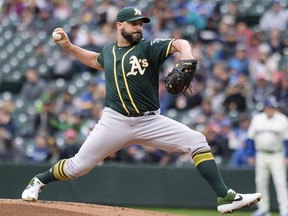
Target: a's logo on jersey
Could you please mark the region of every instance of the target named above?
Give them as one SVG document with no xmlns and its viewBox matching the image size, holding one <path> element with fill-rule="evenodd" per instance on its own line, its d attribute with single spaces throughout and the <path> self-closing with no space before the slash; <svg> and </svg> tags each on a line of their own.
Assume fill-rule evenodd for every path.
<svg viewBox="0 0 288 216">
<path fill-rule="evenodd" d="M 134 7 L 135 14 L 134 12 L 134 16 L 138 15 L 142 15 L 141 11 L 135 8 Z"/>
<path fill-rule="evenodd" d="M 127 74 L 127 76 L 132 75 L 136 76 L 138 72 L 142 75 L 144 74 L 146 69 L 149 65 L 147 61 L 147 59 L 139 59 L 135 56 L 131 56 L 129 60 L 129 64 L 133 65 L 131 67 L 130 73 L 129 71 Z"/>
</svg>

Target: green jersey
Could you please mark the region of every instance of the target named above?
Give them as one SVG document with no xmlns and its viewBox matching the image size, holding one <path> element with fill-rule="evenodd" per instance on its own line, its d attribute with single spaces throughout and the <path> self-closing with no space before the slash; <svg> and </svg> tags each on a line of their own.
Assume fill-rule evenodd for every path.
<svg viewBox="0 0 288 216">
<path fill-rule="evenodd" d="M 96 60 L 99 65 L 104 68 L 106 84 L 106 93 L 105 106 L 109 107 L 125 115 L 134 114 L 150 111 L 154 111 L 159 109 L 159 96 L 158 92 L 159 86 L 159 71 L 162 64 L 168 57 L 173 39 L 158 39 L 145 41 L 144 40 L 134 45 L 123 47 L 118 47 L 116 41 L 105 46 L 102 51 L 98 56 Z"/>
</svg>

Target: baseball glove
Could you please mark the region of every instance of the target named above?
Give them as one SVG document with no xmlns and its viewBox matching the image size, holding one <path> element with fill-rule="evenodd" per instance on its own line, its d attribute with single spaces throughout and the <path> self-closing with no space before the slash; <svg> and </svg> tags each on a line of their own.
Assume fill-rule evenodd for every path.
<svg viewBox="0 0 288 216">
<path fill-rule="evenodd" d="M 191 88 L 192 90 L 191 81 L 193 80 L 194 76 L 197 66 L 197 60 L 194 59 L 190 60 L 181 60 L 175 65 L 173 69 L 164 80 L 166 89 L 169 93 L 174 94 L 185 93 L 188 88 L 191 92 Z"/>
</svg>

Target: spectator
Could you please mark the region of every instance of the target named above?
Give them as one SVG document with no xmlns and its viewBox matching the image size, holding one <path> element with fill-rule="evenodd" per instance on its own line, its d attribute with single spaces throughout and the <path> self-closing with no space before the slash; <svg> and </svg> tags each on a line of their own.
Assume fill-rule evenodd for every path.
<svg viewBox="0 0 288 216">
<path fill-rule="evenodd" d="M 245 167 L 249 166 L 247 160 L 246 143 L 247 133 L 250 122 L 249 118 L 248 117 L 245 113 L 243 113 L 239 115 L 239 119 L 237 120 L 236 124 L 228 134 L 228 147 L 232 154 L 231 157 L 230 165 L 234 168 L 238 168 Z"/>
<path fill-rule="evenodd" d="M 199 92 L 195 93 L 197 92 L 191 93 L 187 93 L 187 95 L 179 95 L 176 97 L 174 106 L 177 110 L 182 111 L 189 110 L 194 108 L 201 104 L 202 98 L 202 94 L 201 96 L 200 90 Z"/>
<path fill-rule="evenodd" d="M 214 65 L 218 63 L 223 60 L 222 50 L 221 49 L 218 42 L 212 41 L 214 42 L 210 42 L 204 43 L 206 44 L 202 46 L 203 52 L 201 59 L 201 60 L 199 63 L 199 69 L 200 71 L 203 70 L 203 73 L 202 73 L 206 80 L 210 78 L 206 76 L 212 76 L 209 74 L 213 69 Z"/>
<path fill-rule="evenodd" d="M 215 156 L 215 161 L 216 159 L 217 164 L 223 164 L 225 161 L 226 153 L 226 149 L 225 142 L 220 142 L 217 135 L 214 130 L 211 129 L 213 128 L 205 127 L 203 131 L 203 133 L 206 137 L 207 141 L 208 141 L 214 156 Z"/>
<path fill-rule="evenodd" d="M 220 142 L 223 159 L 224 159 L 223 163 L 227 163 L 229 161 L 225 161 L 231 157 L 231 151 L 230 151 L 228 146 L 229 142 L 229 134 L 233 127 L 232 120 L 228 117 L 225 116 L 225 117 L 218 122 L 218 130 L 215 130 L 215 137 L 214 139 L 218 141 L 219 144 Z M 213 129 L 213 128 L 214 127 L 210 128 Z"/>
<path fill-rule="evenodd" d="M 96 6 L 95 5 L 95 1 L 93 0 L 85 0 L 83 4 L 82 6 L 81 4 L 79 15 L 79 23 L 82 24 L 87 25 L 92 27 L 93 26 L 98 22 L 98 18 L 95 10 Z"/>
<path fill-rule="evenodd" d="M 150 147 L 146 146 L 143 146 L 145 152 L 145 156 L 144 161 L 146 163 L 159 164 L 159 162 L 164 154 L 164 152 L 158 149 L 157 149 Z"/>
<path fill-rule="evenodd" d="M 40 78 L 37 71 L 34 69 L 31 68 L 27 70 L 26 75 L 26 80 L 23 86 L 20 95 L 21 93 L 21 97 L 25 102 L 26 103 L 34 103 L 35 101 L 41 97 L 46 88 L 46 84 L 45 81 Z"/>
<path fill-rule="evenodd" d="M 75 68 L 76 64 L 67 51 L 60 50 L 60 56 L 57 60 L 53 66 L 52 71 L 52 78 L 55 79 L 62 78 L 66 80 L 70 80 L 73 76 L 71 76 L 77 72 L 78 72 Z"/>
<path fill-rule="evenodd" d="M 80 108 L 83 115 L 87 116 L 91 114 L 91 110 L 94 104 L 99 104 L 103 105 L 104 104 L 105 88 L 105 83 L 103 79 L 97 79 L 95 80 L 91 80 L 88 86 L 87 91 L 85 91 L 81 94 L 78 102 L 79 104 L 79 108 Z"/>
<path fill-rule="evenodd" d="M 34 132 L 37 133 L 39 132 L 44 133 L 50 135 L 54 135 L 58 130 L 58 122 L 57 117 L 54 112 L 54 105 L 55 107 L 54 101 L 47 100 L 49 101 L 45 101 L 43 106 L 43 111 L 37 114 L 36 115 L 34 119 Z"/>
<path fill-rule="evenodd" d="M 31 24 L 35 18 L 36 17 L 37 17 L 40 10 L 40 9 L 37 4 L 36 1 L 27 1 L 25 5 L 24 11 L 20 14 L 18 23 L 17 28 L 17 30 L 22 31 L 27 31 L 29 28 Z M 1 21 L 1 17 L 0 19 Z"/>
<path fill-rule="evenodd" d="M 31 24 L 29 29 L 33 32 L 36 33 L 42 31 L 48 32 L 50 35 L 57 26 L 58 28 L 58 22 L 53 15 L 53 5 L 47 2 L 46 2 L 41 6 L 43 7 L 39 7 L 40 9 L 40 10 L 37 14 L 37 15 Z"/>
<path fill-rule="evenodd" d="M 80 140 L 84 140 L 89 134 L 93 129 L 96 123 L 99 121 L 102 114 L 103 108 L 103 106 L 99 104 L 95 104 L 92 108 L 91 110 L 91 114 L 89 118 L 84 118 L 84 115 L 80 112 L 78 112 L 74 113 L 75 122 L 74 127 L 77 130 L 78 134 Z"/>
<path fill-rule="evenodd" d="M 189 115 L 193 120 L 193 124 L 198 125 L 204 125 L 208 124 L 213 115 L 212 104 L 211 99 L 207 97 L 202 99 L 200 105 L 190 110 Z"/>
<path fill-rule="evenodd" d="M 168 93 L 165 87 L 164 81 L 162 79 L 159 85 L 159 92 L 160 106 L 161 112 L 164 116 L 168 110 L 172 108 L 175 100 L 177 96 L 172 94 Z"/>
<path fill-rule="evenodd" d="M 115 30 L 113 25 L 109 23 L 104 23 L 106 24 L 103 24 L 99 30 L 100 31 L 95 31 L 92 33 L 88 35 L 87 42 L 85 46 L 87 49 L 92 51 L 96 50 L 100 51 L 106 43 L 112 41 L 116 39 L 114 35 L 113 35 Z M 91 68 L 90 69 L 91 71 Z"/>
<path fill-rule="evenodd" d="M 281 37 L 281 31 L 277 29 L 274 28 L 269 31 L 269 37 L 267 41 L 267 43 L 269 44 L 271 51 L 272 56 L 274 54 L 282 55 L 283 54 L 284 44 Z"/>
<path fill-rule="evenodd" d="M 153 0 L 153 5 L 150 9 L 150 11 L 149 11 L 152 17 L 151 22 L 152 33 L 156 36 L 158 37 L 163 36 L 169 37 L 169 30 L 172 30 L 173 22 L 173 12 L 166 1 L 159 0 L 155 0 L 154 2 Z"/>
<path fill-rule="evenodd" d="M 238 115 L 240 111 L 241 112 L 245 112 L 247 107 L 246 103 L 246 99 L 244 95 L 241 92 L 241 90 L 237 84 L 232 84 L 234 85 L 230 85 L 227 90 L 227 95 L 223 103 L 225 110 L 229 116 L 234 117 L 235 114 Z"/>
<path fill-rule="evenodd" d="M 247 75 L 249 74 L 249 60 L 246 53 L 246 45 L 244 44 L 238 43 L 236 47 L 236 52 L 227 63 L 229 68 L 235 71 L 236 80 L 238 76 L 242 74 Z"/>
<path fill-rule="evenodd" d="M 98 24 L 101 25 L 105 24 L 106 23 L 112 23 L 116 20 L 116 16 L 118 12 L 118 8 L 113 4 L 111 0 L 103 0 L 99 6 L 97 7 L 96 11 L 99 17 L 99 21 Z"/>
<path fill-rule="evenodd" d="M 249 41 L 248 40 L 247 49 L 247 56 L 250 60 L 253 59 L 257 58 L 259 46 L 262 42 L 261 37 L 260 39 L 257 35 L 257 33 L 254 33 L 251 37 Z"/>
<path fill-rule="evenodd" d="M 229 83 L 229 76 L 227 68 L 227 66 L 224 61 L 220 61 L 216 63 L 215 63 L 212 68 L 212 74 L 210 74 L 206 82 L 209 85 L 216 84 L 220 89 L 218 90 L 222 91 L 226 89 Z"/>
<path fill-rule="evenodd" d="M 240 21 L 241 15 L 239 8 L 239 1 L 235 0 L 233 0 L 228 2 L 227 3 L 227 12 L 222 15 L 222 19 L 227 19 L 231 20 L 231 21 L 234 25 L 236 24 L 239 19 Z"/>
<path fill-rule="evenodd" d="M 284 74 L 281 78 L 279 85 L 275 89 L 274 93 L 279 102 L 279 106 L 282 110 L 284 113 L 284 114 L 288 115 L 288 106 L 287 108 L 288 100 L 288 79 Z"/>
<path fill-rule="evenodd" d="M 48 162 L 51 155 L 51 153 L 49 149 L 49 146 L 47 142 L 47 135 L 41 132 L 35 135 L 35 143 L 31 144 L 29 148 L 28 146 L 27 152 L 28 160 L 34 163 L 44 163 Z"/>
<path fill-rule="evenodd" d="M 47 58 L 48 60 L 49 53 L 45 46 L 46 45 L 40 42 L 35 46 L 34 56 L 37 60 L 37 62 L 40 66 L 40 64 L 46 64 L 47 62 Z"/>
<path fill-rule="evenodd" d="M 215 84 L 208 88 L 207 95 L 210 99 L 211 100 L 211 104 L 213 112 L 222 112 L 224 110 L 223 107 L 223 102 L 225 98 L 225 92 L 223 91 L 221 91 L 221 87 L 220 87 L 216 84 Z"/>
<path fill-rule="evenodd" d="M 56 102 L 55 112 L 58 114 L 64 111 L 69 111 L 67 112 L 72 113 L 76 111 L 77 109 L 76 105 L 74 101 L 73 95 L 66 89 L 65 88 L 62 92 L 62 93 Z"/>
<path fill-rule="evenodd" d="M 59 161 L 60 157 L 60 151 L 58 146 L 54 137 L 50 136 L 48 136 L 47 138 L 47 142 L 49 147 L 50 156 L 49 154 L 48 162 L 51 164 L 55 164 L 55 162 Z"/>
<path fill-rule="evenodd" d="M 37 102 L 35 105 L 35 113 L 39 113 L 43 112 L 44 106 L 44 105 L 47 101 L 51 101 L 51 102 L 55 103 L 58 97 L 58 92 L 53 84 L 47 87 L 47 88 L 43 93 L 41 97 Z M 31 114 L 34 115 L 34 113 Z"/>
<path fill-rule="evenodd" d="M 19 24 L 19 20 L 23 13 L 25 9 L 25 5 L 23 1 L 19 1 L 19 0 L 17 1 L 10 1 L 4 2 L 3 9 L 3 14 L 5 14 L 5 16 L 10 17 L 15 28 Z M 1 14 L 0 19 L 2 16 Z"/>
<path fill-rule="evenodd" d="M 8 134 L 8 136 L 13 137 L 15 136 L 16 132 L 16 125 L 11 115 L 7 109 L 5 107 L 1 106 L 0 107 L 0 128 L 6 129 L 5 130 Z"/>
<path fill-rule="evenodd" d="M 64 144 L 62 148 L 60 150 L 60 159 L 69 158 L 75 155 L 78 151 L 80 147 L 80 146 L 77 139 L 77 131 L 73 129 L 69 129 L 64 132 Z"/>
<path fill-rule="evenodd" d="M 259 112 L 263 107 L 263 103 L 265 99 L 266 98 L 275 91 L 274 90 L 274 89 L 270 81 L 269 81 L 263 77 L 261 77 L 257 79 L 255 84 L 253 86 L 253 90 L 249 93 L 252 95 L 248 98 L 252 99 L 250 101 L 254 108 L 256 108 Z"/>
<path fill-rule="evenodd" d="M 197 1 L 191 1 L 187 6 L 189 12 L 192 13 L 198 14 L 200 16 L 204 19 L 206 20 L 210 18 L 211 18 L 213 11 L 213 7 L 209 1 L 205 0 L 199 0 Z"/>
<path fill-rule="evenodd" d="M 179 26 L 187 24 L 187 4 L 185 0 L 176 0 L 172 2 L 171 6 L 173 15 L 173 19 L 177 26 L 178 24 Z"/>
<path fill-rule="evenodd" d="M 288 22 L 288 11 L 283 8 L 282 8 L 280 0 L 273 0 L 270 8 L 264 12 L 260 18 L 259 25 L 260 25 L 260 29 L 263 30 L 267 31 L 274 28 L 282 31 L 286 30 Z"/>
<path fill-rule="evenodd" d="M 78 46 L 82 47 L 86 45 L 88 40 L 88 30 L 85 28 L 77 24 L 72 26 L 71 25 L 71 30 L 68 34 L 71 39 L 71 43 L 73 40 L 73 43 L 77 44 Z"/>
<path fill-rule="evenodd" d="M 252 80 L 255 81 L 260 78 L 263 78 L 271 82 L 274 74 L 278 69 L 278 62 L 274 55 L 273 57 L 271 54 L 271 50 L 270 46 L 266 43 L 262 43 L 258 48 L 258 53 L 256 57 L 257 58 L 251 59 L 251 61 L 249 67 L 250 75 Z"/>
<path fill-rule="evenodd" d="M 22 151 L 22 150 L 17 147 L 14 142 L 10 133 L 5 130 L 5 129 L 0 127 L 0 162 L 17 162 L 19 163 L 24 161 L 25 159 L 25 155 Z"/>
<path fill-rule="evenodd" d="M 253 31 L 248 27 L 246 22 L 239 20 L 236 24 L 236 29 L 237 39 L 238 37 L 237 41 L 244 44 L 246 46 L 250 45 L 249 44 L 249 40 L 250 41 L 253 35 Z"/>
<path fill-rule="evenodd" d="M 143 163 L 145 156 L 146 153 L 145 152 L 144 147 L 143 147 L 139 145 L 131 145 L 133 146 L 129 146 L 122 151 L 119 152 L 120 154 L 121 161 L 131 163 L 139 163 L 137 164 Z"/>
<path fill-rule="evenodd" d="M 61 20 L 65 20 L 69 18 L 70 17 L 71 17 L 72 12 L 67 0 L 62 0 L 60 1 L 54 1 L 53 4 L 54 2 L 53 16 L 57 19 Z"/>
</svg>

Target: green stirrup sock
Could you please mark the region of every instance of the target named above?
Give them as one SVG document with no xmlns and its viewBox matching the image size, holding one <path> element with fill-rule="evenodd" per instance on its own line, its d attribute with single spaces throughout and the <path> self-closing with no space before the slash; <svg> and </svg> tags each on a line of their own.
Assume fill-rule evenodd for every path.
<svg viewBox="0 0 288 216">
<path fill-rule="evenodd" d="M 197 169 L 204 179 L 208 182 L 215 192 L 218 198 L 219 197 L 225 197 L 227 193 L 228 189 L 224 182 L 220 173 L 217 165 L 211 152 L 204 152 L 206 153 L 202 153 L 195 155 L 194 155 L 193 159 L 195 163 L 195 165 Z"/>
<path fill-rule="evenodd" d="M 35 176 L 44 184 L 47 184 L 54 181 L 62 180 L 66 180 L 70 179 L 68 178 L 64 171 L 64 167 L 66 164 L 67 160 L 65 159 L 63 159 L 58 162 L 47 171 L 43 173 L 41 173 Z"/>
<path fill-rule="evenodd" d="M 51 168 L 48 171 L 41 173 L 35 176 L 42 182 L 42 183 L 46 185 L 47 184 L 54 181 L 58 181 L 58 179 L 56 179 Z"/>
</svg>

